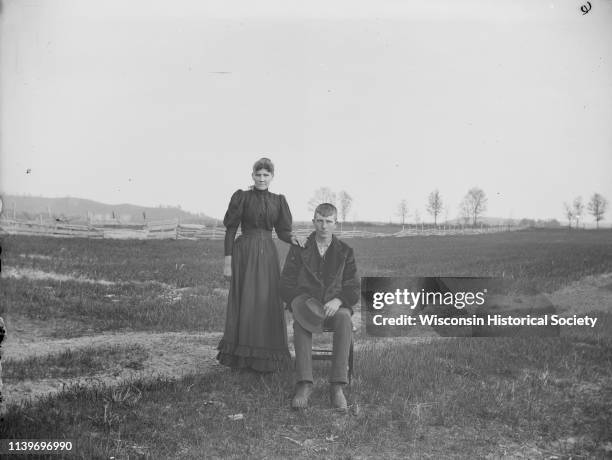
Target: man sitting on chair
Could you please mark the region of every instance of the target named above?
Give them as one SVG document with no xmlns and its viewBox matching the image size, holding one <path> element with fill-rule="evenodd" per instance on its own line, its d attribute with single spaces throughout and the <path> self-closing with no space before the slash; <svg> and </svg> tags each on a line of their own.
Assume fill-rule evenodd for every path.
<svg viewBox="0 0 612 460">
<path fill-rule="evenodd" d="M 334 236 L 337 219 L 337 209 L 333 204 L 323 203 L 316 207 L 313 222 L 315 230 L 308 238 L 304 247 L 292 246 L 287 256 L 281 277 L 281 297 L 291 308 L 294 318 L 293 322 L 297 380 L 296 392 L 291 404 L 294 409 L 307 408 L 313 385 L 312 362 L 312 332 L 322 332 L 324 323 L 326 328 L 333 330 L 333 352 L 330 376 L 330 400 L 333 407 L 343 411 L 347 411 L 347 403 L 342 388 L 348 381 L 348 364 L 350 345 L 352 341 L 352 307 L 359 300 L 360 286 L 352 248 Z"/>
</svg>

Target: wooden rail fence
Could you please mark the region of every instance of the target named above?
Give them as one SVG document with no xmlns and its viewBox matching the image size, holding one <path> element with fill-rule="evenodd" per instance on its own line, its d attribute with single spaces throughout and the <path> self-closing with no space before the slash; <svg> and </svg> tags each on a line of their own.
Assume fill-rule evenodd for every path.
<svg viewBox="0 0 612 460">
<path fill-rule="evenodd" d="M 0 223 L 0 232 L 11 234 L 30 235 L 39 235 L 59 237 L 72 237 L 126 239 L 181 239 L 196 240 L 200 239 L 221 240 L 225 238 L 225 228 L 221 226 L 208 227 L 197 224 L 183 224 L 177 220 L 153 221 L 137 224 L 122 224 L 115 221 L 109 222 L 93 222 L 88 225 L 79 225 L 60 222 L 43 222 L 2 219 Z M 483 226 L 479 227 L 443 226 L 433 227 L 413 226 L 395 233 L 374 232 L 361 230 L 348 230 L 338 231 L 337 235 L 342 238 L 405 237 L 420 235 L 429 235 L 433 236 L 493 233 L 522 229 L 524 227 L 500 226 Z M 312 232 L 312 228 L 296 228 L 293 233 L 305 238 Z"/>
</svg>

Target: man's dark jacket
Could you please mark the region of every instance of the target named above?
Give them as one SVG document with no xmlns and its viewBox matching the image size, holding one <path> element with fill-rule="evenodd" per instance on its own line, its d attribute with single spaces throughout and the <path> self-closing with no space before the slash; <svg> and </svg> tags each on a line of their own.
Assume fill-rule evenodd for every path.
<svg viewBox="0 0 612 460">
<path fill-rule="evenodd" d="M 325 254 L 325 262 L 333 275 L 327 284 L 317 275 L 317 267 L 319 255 L 314 231 L 308 238 L 304 248 L 297 246 L 291 246 L 285 262 L 281 277 L 281 298 L 290 306 L 294 298 L 302 294 L 307 294 L 317 299 L 324 304 L 336 297 L 342 301 L 341 306 L 352 310 L 352 306 L 356 304 L 360 297 L 360 284 L 357 272 L 353 249 L 333 235 L 332 241 Z"/>
</svg>

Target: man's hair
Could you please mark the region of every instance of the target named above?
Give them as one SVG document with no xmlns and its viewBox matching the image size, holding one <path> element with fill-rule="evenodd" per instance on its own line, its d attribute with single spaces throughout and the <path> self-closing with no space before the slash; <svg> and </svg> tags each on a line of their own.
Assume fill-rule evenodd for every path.
<svg viewBox="0 0 612 460">
<path fill-rule="evenodd" d="M 337 220 L 337 209 L 333 204 L 329 203 L 320 203 L 316 208 L 314 212 L 315 217 L 317 213 L 322 216 L 325 217 L 334 216 Z"/>
<path fill-rule="evenodd" d="M 274 166 L 272 162 L 269 158 L 262 157 L 254 163 L 253 168 L 253 173 L 254 173 L 262 169 L 267 170 L 269 173 L 274 174 Z"/>
</svg>

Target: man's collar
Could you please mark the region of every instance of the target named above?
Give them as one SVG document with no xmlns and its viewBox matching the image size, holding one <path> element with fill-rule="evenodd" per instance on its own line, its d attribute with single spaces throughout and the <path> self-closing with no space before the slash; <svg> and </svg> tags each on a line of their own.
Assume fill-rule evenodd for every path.
<svg viewBox="0 0 612 460">
<path fill-rule="evenodd" d="M 332 243 L 333 239 L 333 234 L 332 237 L 327 240 L 321 241 L 318 240 L 315 234 L 315 240 L 318 245 L 323 246 L 328 246 Z"/>
<path fill-rule="evenodd" d="M 320 242 L 315 239 L 317 246 L 318 252 L 321 257 L 323 257 L 326 253 L 331 245 L 333 241 L 331 238 L 329 241 Z"/>
<path fill-rule="evenodd" d="M 307 238 L 306 247 L 313 245 L 318 244 L 317 240 L 316 239 L 316 231 L 313 231 Z M 337 239 L 336 235 L 332 233 L 332 237 L 329 244 L 331 246 Z"/>
</svg>

